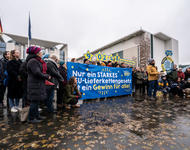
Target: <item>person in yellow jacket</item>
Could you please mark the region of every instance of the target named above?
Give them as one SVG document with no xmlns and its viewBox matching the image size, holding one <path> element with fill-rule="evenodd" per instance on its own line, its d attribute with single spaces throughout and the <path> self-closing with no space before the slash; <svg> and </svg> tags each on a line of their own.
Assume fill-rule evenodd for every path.
<svg viewBox="0 0 190 150">
<path fill-rule="evenodd" d="M 152 94 L 154 99 L 155 97 L 156 99 L 156 94 L 158 87 L 158 80 L 159 72 L 157 71 L 157 67 L 155 65 L 155 60 L 151 58 L 149 61 L 149 65 L 147 66 L 148 80 L 149 84 L 148 82 L 149 86 L 148 91 L 148 97 L 151 98 L 152 98 Z"/>
</svg>

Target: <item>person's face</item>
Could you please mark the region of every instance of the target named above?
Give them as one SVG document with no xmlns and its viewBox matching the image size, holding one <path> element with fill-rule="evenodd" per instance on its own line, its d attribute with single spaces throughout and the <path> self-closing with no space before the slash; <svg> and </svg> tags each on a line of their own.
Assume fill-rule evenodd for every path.
<svg viewBox="0 0 190 150">
<path fill-rule="evenodd" d="M 6 59 L 8 59 L 9 61 L 10 57 L 10 52 L 7 52 L 6 56 L 5 54 Z"/>
<path fill-rule="evenodd" d="M 166 77 L 163 77 L 163 80 L 166 80 Z"/>
<path fill-rule="evenodd" d="M 63 64 L 62 66 L 67 69 L 67 68 L 66 64 Z"/>
<path fill-rule="evenodd" d="M 16 58 L 20 58 L 20 51 L 16 50 L 14 54 L 14 55 Z"/>
<path fill-rule="evenodd" d="M 178 82 L 181 82 L 181 78 L 178 78 Z"/>
<path fill-rule="evenodd" d="M 42 51 L 41 51 L 37 53 L 37 57 L 38 55 L 41 59 L 43 55 Z"/>
<path fill-rule="evenodd" d="M 58 63 L 60 61 L 57 59 L 55 59 L 55 62 Z"/>
<path fill-rule="evenodd" d="M 75 77 L 74 82 L 75 86 L 77 83 L 77 79 Z"/>
<path fill-rule="evenodd" d="M 85 63 L 85 64 L 89 64 L 90 63 L 88 59 Z"/>
<path fill-rule="evenodd" d="M 152 64 L 155 65 L 155 61 L 153 59 Z"/>
<path fill-rule="evenodd" d="M 125 68 L 126 67 L 125 64 L 122 64 L 122 67 Z"/>
<path fill-rule="evenodd" d="M 180 67 L 179 72 L 182 72 L 182 69 Z"/>
</svg>

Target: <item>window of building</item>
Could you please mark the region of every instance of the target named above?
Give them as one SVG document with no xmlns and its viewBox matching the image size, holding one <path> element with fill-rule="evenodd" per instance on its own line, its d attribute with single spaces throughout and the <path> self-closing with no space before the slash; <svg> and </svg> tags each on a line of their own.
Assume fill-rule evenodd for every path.
<svg viewBox="0 0 190 150">
<path fill-rule="evenodd" d="M 65 60 L 65 54 L 64 50 L 60 50 L 60 58 L 61 60 Z"/>
<path fill-rule="evenodd" d="M 120 51 L 112 54 L 113 57 L 117 55 L 117 53 L 119 57 L 122 58 L 123 58 L 123 51 Z"/>
</svg>

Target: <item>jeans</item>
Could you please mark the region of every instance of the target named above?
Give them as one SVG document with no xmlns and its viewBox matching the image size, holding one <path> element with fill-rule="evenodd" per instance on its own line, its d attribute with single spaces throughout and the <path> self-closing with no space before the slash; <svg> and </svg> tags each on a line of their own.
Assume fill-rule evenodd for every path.
<svg viewBox="0 0 190 150">
<path fill-rule="evenodd" d="M 54 92 L 54 86 L 46 86 L 47 97 L 46 102 L 45 102 L 48 109 L 48 112 L 53 112 L 54 110 L 53 106 Z"/>
<path fill-rule="evenodd" d="M 39 105 L 39 101 L 31 101 L 30 105 L 29 114 L 29 120 L 38 119 L 39 117 L 39 109 L 38 111 Z"/>
<path fill-rule="evenodd" d="M 152 95 L 152 91 L 153 93 L 153 97 L 156 97 L 156 93 L 158 89 L 158 81 L 156 80 L 152 80 L 154 81 L 149 81 L 148 95 L 150 98 Z"/>
<path fill-rule="evenodd" d="M 17 98 L 11 99 L 13 98 L 9 98 L 9 104 L 10 108 L 14 107 L 14 106 L 18 107 L 19 105 L 19 99 Z"/>
</svg>

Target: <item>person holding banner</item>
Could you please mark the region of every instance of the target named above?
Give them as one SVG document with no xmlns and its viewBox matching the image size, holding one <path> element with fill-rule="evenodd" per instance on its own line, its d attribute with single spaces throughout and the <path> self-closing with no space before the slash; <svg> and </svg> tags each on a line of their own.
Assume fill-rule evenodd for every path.
<svg viewBox="0 0 190 150">
<path fill-rule="evenodd" d="M 63 101 L 65 108 L 69 108 L 68 104 L 69 105 L 71 105 L 71 107 L 76 108 L 80 107 L 80 105 L 77 105 L 79 97 L 80 98 L 81 98 L 81 94 L 78 89 L 77 87 L 77 83 L 76 76 L 75 78 L 74 76 L 70 78 L 65 88 L 64 96 Z"/>
</svg>

